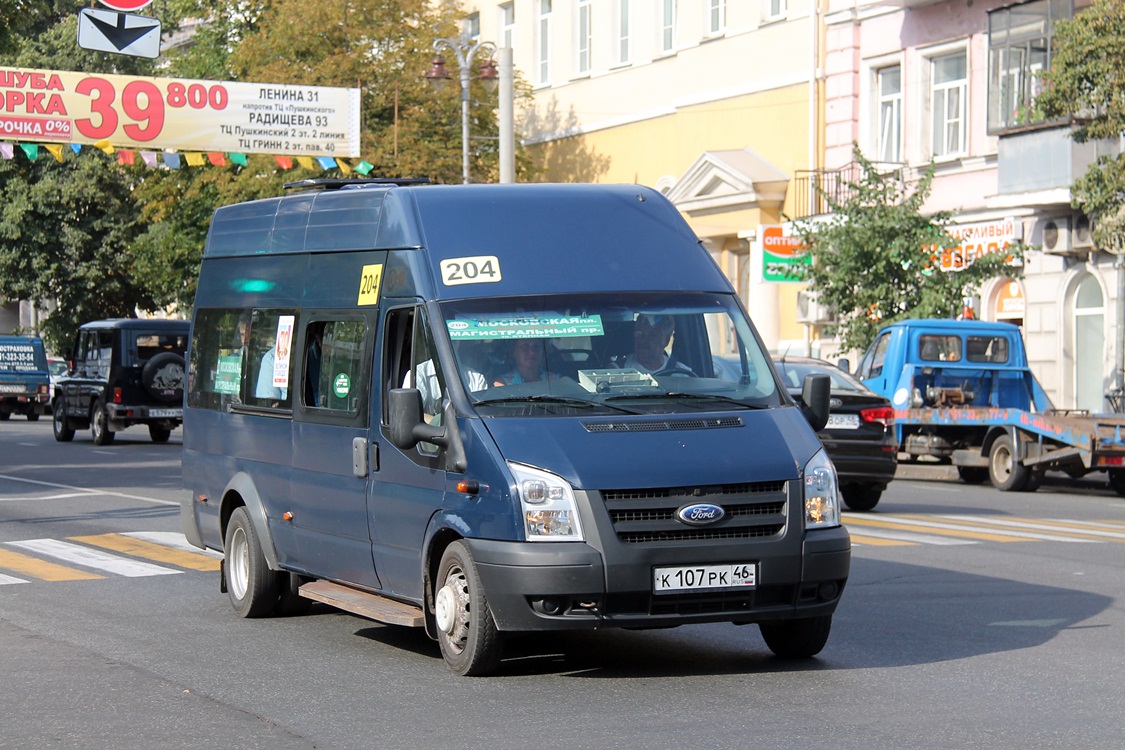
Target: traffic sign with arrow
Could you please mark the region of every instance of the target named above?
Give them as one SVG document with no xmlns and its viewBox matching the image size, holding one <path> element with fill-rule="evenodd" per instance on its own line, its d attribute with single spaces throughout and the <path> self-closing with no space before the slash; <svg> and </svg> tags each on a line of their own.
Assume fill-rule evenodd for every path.
<svg viewBox="0 0 1125 750">
<path fill-rule="evenodd" d="M 86 49 L 140 57 L 155 58 L 159 55 L 160 49 L 161 23 L 156 19 L 151 17 L 111 11 L 105 11 L 86 8 L 80 10 L 78 29 L 78 45 Z"/>
</svg>

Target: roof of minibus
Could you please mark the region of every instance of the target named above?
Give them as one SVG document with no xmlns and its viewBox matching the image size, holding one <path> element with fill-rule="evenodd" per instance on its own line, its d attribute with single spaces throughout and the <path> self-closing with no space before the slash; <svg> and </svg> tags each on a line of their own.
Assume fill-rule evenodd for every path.
<svg viewBox="0 0 1125 750">
<path fill-rule="evenodd" d="M 434 279 L 440 278 L 442 260 L 497 257 L 502 275 L 542 293 L 574 289 L 575 275 L 589 276 L 589 288 L 730 291 L 729 283 L 670 201 L 651 188 L 629 185 L 551 184 L 416 186 L 376 184 L 305 192 L 223 207 L 214 213 L 204 258 L 305 253 L 335 253 L 368 250 L 423 248 Z M 473 296 L 503 294 L 509 285 L 467 284 L 442 290 L 441 296 Z"/>
</svg>

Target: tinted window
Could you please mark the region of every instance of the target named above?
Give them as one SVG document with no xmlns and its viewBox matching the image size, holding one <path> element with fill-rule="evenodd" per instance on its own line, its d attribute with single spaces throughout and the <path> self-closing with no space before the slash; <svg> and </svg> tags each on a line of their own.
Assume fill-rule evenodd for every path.
<svg viewBox="0 0 1125 750">
<path fill-rule="evenodd" d="M 919 357 L 922 362 L 956 362 L 962 360 L 962 343 L 960 337 L 956 335 L 943 335 L 927 334 L 919 337 Z"/>
<path fill-rule="evenodd" d="M 1001 336 L 969 336 L 967 340 L 966 353 L 966 359 L 971 362 L 1004 363 L 1008 361 L 1009 355 L 1008 338 Z"/>
<path fill-rule="evenodd" d="M 197 408 L 226 409 L 238 404 L 270 408 L 288 408 L 291 402 L 289 390 L 293 371 L 291 346 L 296 316 L 292 310 L 212 309 L 199 311 L 196 316 L 189 367 L 188 405 Z"/>
<path fill-rule="evenodd" d="M 329 320 L 310 323 L 306 334 L 305 363 L 305 390 L 303 401 L 307 407 L 355 413 L 359 407 L 359 394 L 366 377 L 364 373 L 366 326 L 363 320 Z"/>
</svg>

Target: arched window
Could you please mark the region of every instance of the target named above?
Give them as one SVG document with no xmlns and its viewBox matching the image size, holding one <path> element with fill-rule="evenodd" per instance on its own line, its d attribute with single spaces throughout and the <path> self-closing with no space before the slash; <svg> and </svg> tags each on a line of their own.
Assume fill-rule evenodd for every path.
<svg viewBox="0 0 1125 750">
<path fill-rule="evenodd" d="M 1104 411 L 1103 403 L 1105 391 L 1104 373 L 1105 366 L 1104 302 L 1102 293 L 1096 277 L 1086 276 L 1076 287 L 1073 298 L 1073 320 L 1075 407 L 1096 412 Z"/>
</svg>

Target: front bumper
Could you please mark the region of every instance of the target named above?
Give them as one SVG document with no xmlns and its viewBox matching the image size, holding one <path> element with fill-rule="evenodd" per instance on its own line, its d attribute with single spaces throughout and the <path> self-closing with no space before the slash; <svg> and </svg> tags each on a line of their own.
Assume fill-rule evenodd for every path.
<svg viewBox="0 0 1125 750">
<path fill-rule="evenodd" d="M 467 539 L 499 630 L 507 631 L 590 629 L 605 627 L 642 628 L 672 627 L 684 624 L 714 622 L 746 623 L 832 614 L 836 608 L 850 571 L 850 538 L 845 527 L 807 532 L 796 553 L 787 552 L 784 546 L 734 544 L 685 550 L 681 547 L 617 551 L 607 556 L 588 543 L 528 543 Z M 653 593 L 653 569 L 661 565 L 704 564 L 722 562 L 757 562 L 758 584 L 753 590 Z"/>
</svg>

